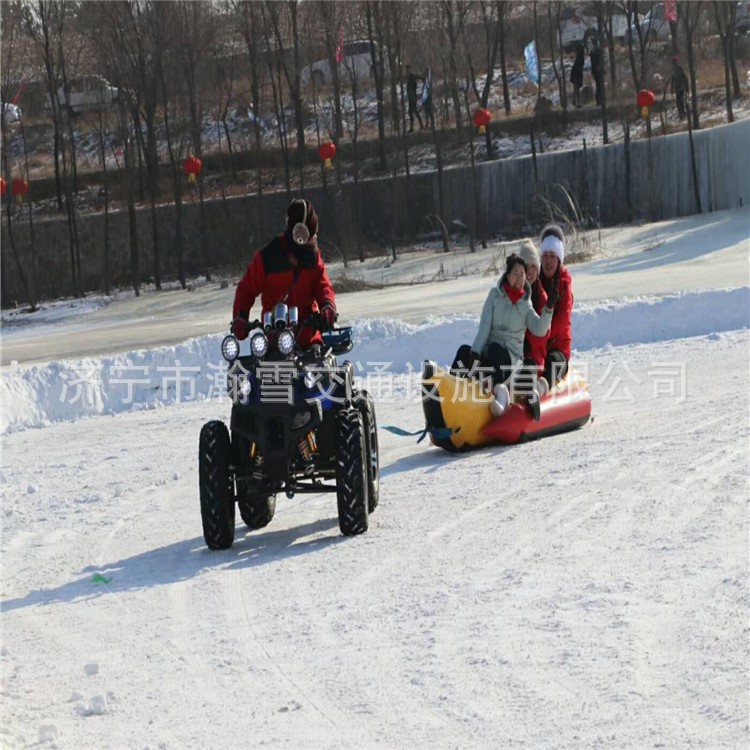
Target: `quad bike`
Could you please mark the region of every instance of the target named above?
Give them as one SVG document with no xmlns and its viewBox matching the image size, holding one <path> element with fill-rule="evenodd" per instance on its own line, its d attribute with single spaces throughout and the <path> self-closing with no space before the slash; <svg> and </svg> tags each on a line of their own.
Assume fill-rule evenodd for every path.
<svg viewBox="0 0 750 750">
<path fill-rule="evenodd" d="M 266 527 L 274 517 L 277 494 L 283 490 L 289 499 L 297 493 L 336 493 L 340 533 L 350 536 L 366 532 L 379 498 L 379 465 L 377 427 L 373 401 L 368 393 L 355 387 L 351 362 L 337 363 L 336 356 L 350 352 L 353 344 L 350 326 L 323 331 L 317 313 L 299 324 L 297 308 L 278 303 L 272 312 L 263 313 L 263 321 L 253 321 L 248 338 L 250 353 L 241 357 L 239 340 L 231 334 L 224 338 L 221 349 L 228 364 L 227 387 L 233 403 L 229 428 L 221 421 L 208 421 L 201 430 L 199 444 L 199 478 L 201 513 L 204 537 L 209 549 L 228 549 L 235 540 L 235 503 L 245 524 L 251 531 Z M 321 331 L 323 342 L 303 352 L 296 340 L 302 325 Z"/>
</svg>

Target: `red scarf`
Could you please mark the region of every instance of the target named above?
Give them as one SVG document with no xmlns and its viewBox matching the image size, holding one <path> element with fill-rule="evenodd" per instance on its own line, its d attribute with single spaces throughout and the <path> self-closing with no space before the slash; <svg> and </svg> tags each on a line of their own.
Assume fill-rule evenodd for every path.
<svg viewBox="0 0 750 750">
<path fill-rule="evenodd" d="M 506 294 L 512 303 L 512 304 L 516 304 L 523 296 L 525 292 L 525 288 L 517 289 L 509 285 L 506 279 L 502 284 L 504 290 Z"/>
</svg>

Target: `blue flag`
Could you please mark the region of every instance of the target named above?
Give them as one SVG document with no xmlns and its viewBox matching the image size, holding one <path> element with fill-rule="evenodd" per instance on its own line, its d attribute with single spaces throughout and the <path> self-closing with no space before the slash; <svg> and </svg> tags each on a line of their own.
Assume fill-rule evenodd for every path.
<svg viewBox="0 0 750 750">
<path fill-rule="evenodd" d="M 535 41 L 531 41 L 524 49 L 524 53 L 526 65 L 526 74 L 530 81 L 539 85 L 541 84 L 540 68 L 535 43 Z"/>
</svg>

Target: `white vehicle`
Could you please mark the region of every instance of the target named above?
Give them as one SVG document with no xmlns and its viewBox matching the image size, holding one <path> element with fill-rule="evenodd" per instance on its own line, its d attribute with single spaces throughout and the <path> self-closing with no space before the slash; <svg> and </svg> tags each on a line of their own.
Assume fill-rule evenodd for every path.
<svg viewBox="0 0 750 750">
<path fill-rule="evenodd" d="M 358 40 L 343 44 L 343 58 L 338 67 L 338 73 L 343 86 L 347 84 L 352 74 L 359 80 L 373 78 L 372 51 L 371 44 L 368 40 Z M 317 87 L 330 84 L 332 80 L 332 71 L 328 59 L 316 61 L 301 70 L 301 82 L 307 86 L 312 80 Z M 377 42 L 372 42 L 377 48 Z"/>
<path fill-rule="evenodd" d="M 113 86 L 103 77 L 96 75 L 91 75 L 71 80 L 69 84 L 69 92 L 67 98 L 63 86 L 59 87 L 57 92 L 58 106 L 64 108 L 69 107 L 71 112 L 78 113 L 89 111 L 97 111 L 112 105 L 118 101 L 120 92 L 118 88 Z M 52 110 L 51 100 L 48 93 L 45 99 L 45 112 L 49 114 Z"/>
<path fill-rule="evenodd" d="M 641 32 L 644 42 L 649 41 L 665 41 L 669 40 L 671 32 L 669 21 L 664 16 L 664 4 L 660 3 L 653 6 L 640 21 Z M 638 43 L 639 39 L 635 23 L 630 26 L 630 33 L 633 39 L 634 43 Z"/>
<path fill-rule="evenodd" d="M 10 103 L 2 102 L 2 111 L 1 115 L 3 124 L 7 125 L 19 123 L 21 119 L 21 109 L 17 105 Z"/>
<path fill-rule="evenodd" d="M 584 44 L 589 37 L 598 33 L 598 21 L 596 15 L 582 13 L 578 8 L 572 7 L 564 10 L 561 16 L 561 37 L 563 52 L 573 52 L 577 46 Z M 617 13 L 612 15 L 612 34 L 614 39 L 620 41 L 626 40 L 628 31 L 627 16 L 621 13 Z"/>
</svg>

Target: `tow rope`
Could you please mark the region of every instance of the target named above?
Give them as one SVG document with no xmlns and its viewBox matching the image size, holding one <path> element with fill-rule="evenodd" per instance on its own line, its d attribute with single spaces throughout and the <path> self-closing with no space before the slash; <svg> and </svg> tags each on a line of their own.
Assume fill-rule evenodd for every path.
<svg viewBox="0 0 750 750">
<path fill-rule="evenodd" d="M 414 432 L 410 432 L 396 426 L 386 425 L 383 428 L 396 435 L 405 437 L 410 436 L 419 436 L 417 442 L 420 443 L 429 434 L 437 439 L 448 439 L 454 434 L 459 432 L 461 428 L 452 429 L 445 427 L 440 428 L 427 426 L 422 430 Z"/>
</svg>

